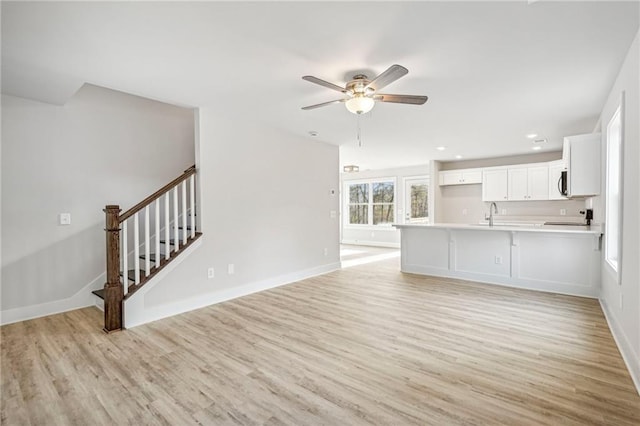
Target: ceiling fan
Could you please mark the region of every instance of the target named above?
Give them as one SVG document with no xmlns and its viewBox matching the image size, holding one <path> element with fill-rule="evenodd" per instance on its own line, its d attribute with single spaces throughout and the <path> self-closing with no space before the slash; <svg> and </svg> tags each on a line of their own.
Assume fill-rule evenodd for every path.
<svg viewBox="0 0 640 426">
<path fill-rule="evenodd" d="M 363 114 L 369 112 L 374 106 L 376 101 L 384 102 L 420 105 L 424 104 L 428 100 L 428 96 L 386 94 L 376 93 L 381 89 L 392 83 L 407 74 L 408 70 L 404 67 L 396 64 L 390 67 L 372 80 L 369 80 L 367 76 L 363 74 L 354 75 L 352 80 L 347 83 L 344 88 L 313 76 L 302 76 L 304 80 L 341 92 L 348 97 L 345 98 L 308 106 L 301 108 L 304 110 L 309 110 L 337 103 L 345 103 L 346 108 L 351 112 L 355 114 Z"/>
</svg>

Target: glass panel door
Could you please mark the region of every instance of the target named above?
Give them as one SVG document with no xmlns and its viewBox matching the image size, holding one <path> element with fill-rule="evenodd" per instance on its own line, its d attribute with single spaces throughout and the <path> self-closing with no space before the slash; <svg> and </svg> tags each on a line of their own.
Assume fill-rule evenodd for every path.
<svg viewBox="0 0 640 426">
<path fill-rule="evenodd" d="M 417 178 L 409 178 L 405 179 L 404 198 L 404 223 L 419 224 L 429 222 L 428 217 L 428 178 L 424 177 Z"/>
</svg>

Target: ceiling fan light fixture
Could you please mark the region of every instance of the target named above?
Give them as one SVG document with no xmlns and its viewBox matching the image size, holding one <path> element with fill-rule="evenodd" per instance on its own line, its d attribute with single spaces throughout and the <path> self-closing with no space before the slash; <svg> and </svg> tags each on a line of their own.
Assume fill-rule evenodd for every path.
<svg viewBox="0 0 640 426">
<path fill-rule="evenodd" d="M 374 107 L 375 103 L 374 99 L 368 97 L 361 94 L 356 94 L 355 96 L 349 99 L 345 102 L 346 108 L 351 112 L 355 114 L 363 114 L 369 112 Z"/>
</svg>

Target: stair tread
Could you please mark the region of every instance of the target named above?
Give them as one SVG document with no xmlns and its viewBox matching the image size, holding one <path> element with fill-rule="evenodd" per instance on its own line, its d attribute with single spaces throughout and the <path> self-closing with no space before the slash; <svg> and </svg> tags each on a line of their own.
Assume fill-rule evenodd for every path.
<svg viewBox="0 0 640 426">
<path fill-rule="evenodd" d="M 133 281 L 135 281 L 135 269 L 129 269 L 127 274 L 128 280 Z M 146 275 L 144 270 L 142 269 L 140 269 L 140 279 L 144 278 Z M 120 276 L 123 276 L 123 274 L 121 271 Z"/>
<path fill-rule="evenodd" d="M 173 238 L 169 240 L 169 244 L 171 245 L 175 245 L 176 240 Z M 160 241 L 161 244 L 166 244 L 167 242 L 167 240 L 163 239 L 161 240 Z M 178 240 L 181 241 L 181 239 Z"/>
<path fill-rule="evenodd" d="M 156 260 L 156 254 L 151 252 L 149 258 L 151 262 L 155 262 Z M 144 254 L 139 255 L 140 259 L 146 259 L 146 255 Z M 161 261 L 163 259 L 165 255 L 164 253 L 160 253 L 160 257 Z"/>
<path fill-rule="evenodd" d="M 93 294 L 100 298 L 104 300 L 104 293 L 105 293 L 104 289 L 98 289 L 100 290 L 96 290 L 92 291 L 92 295 Z"/>
</svg>

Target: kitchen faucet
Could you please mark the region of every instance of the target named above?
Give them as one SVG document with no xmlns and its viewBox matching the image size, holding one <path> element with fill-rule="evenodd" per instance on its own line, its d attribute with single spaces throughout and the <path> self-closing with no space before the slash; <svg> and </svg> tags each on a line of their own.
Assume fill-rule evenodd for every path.
<svg viewBox="0 0 640 426">
<path fill-rule="evenodd" d="M 497 204 L 494 202 L 493 201 L 490 205 L 489 220 L 489 226 L 492 227 L 494 226 L 493 217 L 494 209 L 496 214 L 498 213 L 498 211 Z"/>
</svg>

